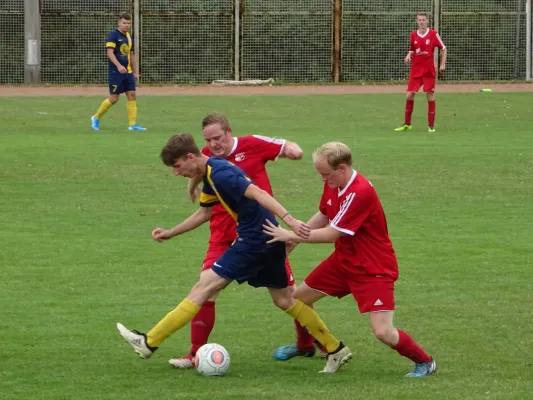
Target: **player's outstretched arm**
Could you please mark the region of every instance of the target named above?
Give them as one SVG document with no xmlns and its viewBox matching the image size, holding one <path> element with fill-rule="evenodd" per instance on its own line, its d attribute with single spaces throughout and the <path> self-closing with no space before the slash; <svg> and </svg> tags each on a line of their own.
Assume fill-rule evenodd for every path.
<svg viewBox="0 0 533 400">
<path fill-rule="evenodd" d="M 299 146 L 297 143 L 286 140 L 285 143 L 282 154 L 279 156 L 282 157 L 287 158 L 291 160 L 298 160 L 302 158 L 303 156 L 303 151 Z"/>
<path fill-rule="evenodd" d="M 319 211 L 311 217 L 306 224 L 312 229 L 310 230 L 314 230 L 326 227 L 329 223 L 329 218 Z M 298 242 L 288 241 L 286 244 L 286 252 L 288 256 L 291 253 L 299 243 Z"/>
<path fill-rule="evenodd" d="M 342 234 L 341 232 L 330 226 L 327 226 L 323 228 L 311 230 L 310 234 L 305 238 L 299 236 L 279 226 L 276 226 L 267 220 L 265 225 L 263 225 L 263 232 L 273 237 L 272 239 L 266 243 L 271 243 L 281 241 L 286 242 L 288 241 L 300 243 L 331 243 L 336 241 Z"/>
<path fill-rule="evenodd" d="M 195 229 L 210 219 L 212 211 L 212 207 L 200 207 L 197 211 L 190 216 L 184 221 L 174 227 L 170 229 L 157 228 L 153 230 L 152 234 L 152 238 L 158 242 L 162 242 L 171 238 L 175 236 L 183 234 L 187 232 Z"/>
<path fill-rule="evenodd" d="M 288 211 L 276 200 L 265 191 L 253 184 L 249 184 L 244 193 L 244 196 L 255 200 L 268 210 L 283 220 L 292 230 L 295 234 L 295 236 L 304 238 L 308 236 L 310 231 L 310 227 L 307 224 L 292 217 Z"/>
</svg>

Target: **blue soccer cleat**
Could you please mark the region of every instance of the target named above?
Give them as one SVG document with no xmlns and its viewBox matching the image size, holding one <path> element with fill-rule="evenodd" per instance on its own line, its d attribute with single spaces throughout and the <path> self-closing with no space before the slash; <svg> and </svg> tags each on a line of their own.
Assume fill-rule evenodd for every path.
<svg viewBox="0 0 533 400">
<path fill-rule="evenodd" d="M 315 354 L 315 349 L 303 350 L 298 349 L 297 345 L 285 345 L 287 346 L 282 346 L 275 350 L 273 354 L 273 358 L 279 361 L 287 361 L 295 357 L 301 356 L 302 357 L 313 357 Z"/>
<path fill-rule="evenodd" d="M 411 373 L 406 374 L 405 377 L 412 378 L 416 378 L 426 376 L 434 373 L 437 371 L 437 367 L 435 361 L 434 362 L 433 358 L 431 362 L 423 363 L 416 363 L 414 369 Z"/>
<path fill-rule="evenodd" d="M 91 126 L 94 131 L 99 131 L 99 119 L 98 119 L 94 116 L 92 116 L 91 119 Z"/>
<path fill-rule="evenodd" d="M 129 126 L 128 130 L 133 131 L 146 131 L 147 129 L 143 127 L 138 124 L 134 124 L 136 125 Z"/>
</svg>

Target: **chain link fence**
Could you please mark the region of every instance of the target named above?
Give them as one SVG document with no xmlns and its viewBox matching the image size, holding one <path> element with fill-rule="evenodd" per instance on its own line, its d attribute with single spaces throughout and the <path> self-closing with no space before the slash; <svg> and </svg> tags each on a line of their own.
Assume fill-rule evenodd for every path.
<svg viewBox="0 0 533 400">
<path fill-rule="evenodd" d="M 341 79 L 346 82 L 363 81 L 396 81 L 406 79 L 409 72 L 408 67 L 404 66 L 403 60 L 409 49 L 409 34 L 417 28 L 416 19 L 416 12 L 424 12 L 433 15 L 433 0 L 400 0 L 384 2 L 371 2 L 363 0 L 344 0 L 342 12 L 342 68 Z"/>
<path fill-rule="evenodd" d="M 105 46 L 107 35 L 117 27 L 117 16 L 123 12 L 133 12 L 133 4 L 131 0 L 94 0 L 90 1 L 76 0 L 41 0 L 41 79 L 43 83 L 87 83 L 92 84 L 103 83 L 107 82 L 107 60 Z"/>
<path fill-rule="evenodd" d="M 440 29 L 443 40 L 450 49 L 446 79 L 453 80 L 500 80 L 525 79 L 526 39 L 526 24 L 525 1 L 519 0 L 496 1 L 476 0 L 441 0 L 441 18 Z"/>
<path fill-rule="evenodd" d="M 19 84 L 24 82 L 24 7 L 24 0 L 2 0 L 0 3 L 0 84 Z"/>
<path fill-rule="evenodd" d="M 143 82 L 152 83 L 207 83 L 217 79 L 232 79 L 234 70 L 233 65 L 234 49 L 233 45 L 234 27 L 233 23 L 234 9 L 232 0 L 143 0 L 141 4 L 142 25 L 141 44 L 141 71 Z"/>
<path fill-rule="evenodd" d="M 208 83 L 217 79 L 232 80 L 239 71 L 242 80 L 274 78 L 279 82 L 330 82 L 338 76 L 342 82 L 385 82 L 404 81 L 410 69 L 402 63 L 408 49 L 410 32 L 416 29 L 416 12 L 423 11 L 430 14 L 430 26 L 437 22 L 443 40 L 449 49 L 446 80 L 501 80 L 524 79 L 526 74 L 526 0 L 392 0 L 377 2 L 362 0 L 110 0 L 34 0 L 39 4 L 41 51 L 41 82 L 46 83 L 66 83 L 105 84 L 107 80 L 106 37 L 115 28 L 118 15 L 125 11 L 141 17 L 133 20 L 140 30 L 139 55 L 141 79 L 144 83 L 157 84 Z M 0 84 L 24 82 L 25 33 L 24 0 L 1 0 L 0 5 Z"/>
<path fill-rule="evenodd" d="M 290 1 L 280 0 L 243 0 L 241 65 L 242 65 L 242 79 L 259 79 L 274 78 L 279 81 L 292 82 L 324 82 L 331 81 L 332 65 L 333 9 L 331 1 L 323 0 L 294 0 Z"/>
</svg>

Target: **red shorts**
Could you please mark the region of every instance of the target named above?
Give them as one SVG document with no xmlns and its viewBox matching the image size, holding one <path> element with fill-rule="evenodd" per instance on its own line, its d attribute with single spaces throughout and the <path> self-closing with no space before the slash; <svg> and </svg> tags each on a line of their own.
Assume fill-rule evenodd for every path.
<svg viewBox="0 0 533 400">
<path fill-rule="evenodd" d="M 355 272 L 355 268 L 350 268 L 342 266 L 338 263 L 335 252 L 317 266 L 304 281 L 310 288 L 331 296 L 335 296 L 341 298 L 351 293 L 358 304 L 360 313 L 376 312 L 383 311 L 393 311 L 395 307 L 394 294 L 394 280 L 389 277 L 363 277 Z"/>
<path fill-rule="evenodd" d="M 408 81 L 407 92 L 418 92 L 422 85 L 425 93 L 435 93 L 436 77 L 426 74 L 419 77 L 414 77 L 410 76 Z"/>
<path fill-rule="evenodd" d="M 231 243 L 227 244 L 220 244 L 210 243 L 203 262 L 201 271 L 204 271 L 211 268 L 211 267 L 223 254 L 231 245 Z M 290 264 L 288 258 L 286 258 L 285 261 L 286 270 L 288 278 L 288 286 L 294 286 L 295 283 Z"/>
</svg>

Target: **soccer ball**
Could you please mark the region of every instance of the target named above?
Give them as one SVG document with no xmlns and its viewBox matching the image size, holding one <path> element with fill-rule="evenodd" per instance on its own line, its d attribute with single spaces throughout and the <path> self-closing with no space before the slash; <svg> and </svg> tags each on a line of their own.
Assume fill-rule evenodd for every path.
<svg viewBox="0 0 533 400">
<path fill-rule="evenodd" d="M 228 352 L 222 345 L 214 343 L 209 343 L 200 347 L 196 353 L 195 358 L 195 363 L 197 371 L 204 376 L 222 376 L 228 371 L 230 364 L 230 357 Z"/>
</svg>

